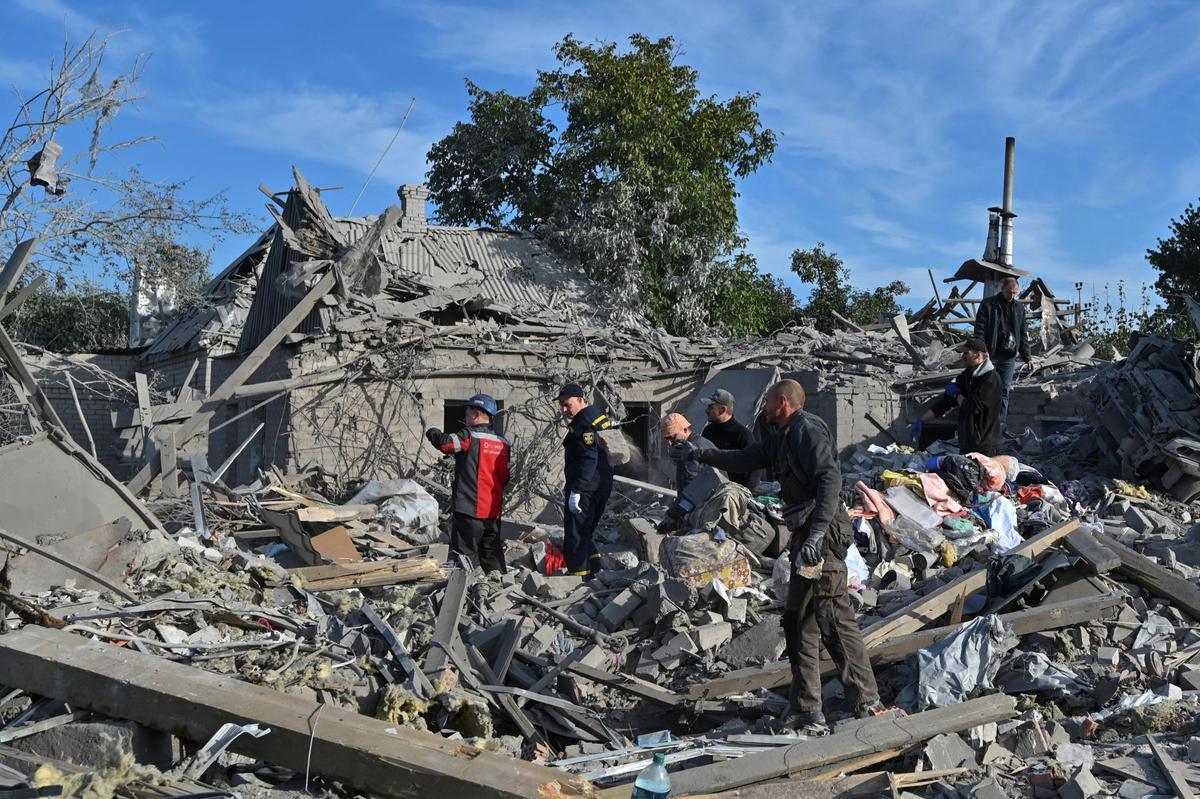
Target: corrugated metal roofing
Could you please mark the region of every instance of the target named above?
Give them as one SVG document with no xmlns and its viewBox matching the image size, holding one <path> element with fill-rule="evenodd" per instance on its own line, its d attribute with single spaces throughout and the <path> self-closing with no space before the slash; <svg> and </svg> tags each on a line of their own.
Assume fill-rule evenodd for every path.
<svg viewBox="0 0 1200 799">
<path fill-rule="evenodd" d="M 393 275 L 436 287 L 477 286 L 479 294 L 503 305 L 541 310 L 566 301 L 582 302 L 590 285 L 581 271 L 545 253 L 536 237 L 507 231 L 429 225 L 418 229 L 395 228 L 383 234 L 380 258 Z M 284 295 L 277 289 L 277 279 L 294 259 L 273 225 L 236 261 L 228 267 L 209 285 L 213 292 L 236 289 L 236 282 L 252 276 L 245 268 L 264 247 L 269 250 L 241 331 L 237 349 L 245 351 L 255 347 L 295 305 L 298 299 Z M 160 356 L 192 346 L 215 329 L 225 327 L 236 335 L 237 318 L 224 325 L 213 308 L 184 313 L 147 349 L 147 357 Z M 336 218 L 348 245 L 360 240 L 378 217 Z M 336 307 L 318 306 L 296 330 L 302 333 L 317 333 L 324 329 L 338 311 Z M 301 225 L 299 201 L 289 196 L 282 215 L 289 227 Z M 235 316 L 242 315 L 231 305 Z"/>
<path fill-rule="evenodd" d="M 238 351 L 249 351 L 259 344 L 297 304 L 302 297 L 285 295 L 277 287 L 277 280 L 297 258 L 285 244 L 281 232 L 277 231 L 275 235 L 238 344 Z M 285 224 L 293 230 L 297 229 L 302 223 L 301 203 L 296 192 L 289 192 L 282 215 Z M 316 333 L 323 329 L 325 321 L 322 317 L 323 306 L 317 305 L 294 331 L 301 333 Z"/>
<path fill-rule="evenodd" d="M 539 242 L 531 236 L 502 230 L 431 226 L 415 231 L 398 228 L 384 235 L 382 242 L 383 261 L 402 272 L 431 280 L 438 285 L 455 286 L 476 282 L 482 295 L 510 305 L 549 306 L 555 295 L 583 300 L 586 282 L 579 271 L 544 253 Z M 338 219 L 350 240 L 355 241 L 364 234 L 374 219 Z"/>
<path fill-rule="evenodd" d="M 271 245 L 273 227 L 261 234 L 252 245 L 205 285 L 205 293 L 213 302 L 209 307 L 191 309 L 180 314 L 159 334 L 143 353 L 144 358 L 151 359 L 164 356 L 194 346 L 203 338 L 209 338 L 227 326 L 241 325 L 244 312 L 239 306 L 237 294 L 251 291 L 254 284 L 254 267 L 259 261 L 258 256 Z M 228 323 L 223 321 L 215 306 L 224 306 L 227 310 Z"/>
</svg>

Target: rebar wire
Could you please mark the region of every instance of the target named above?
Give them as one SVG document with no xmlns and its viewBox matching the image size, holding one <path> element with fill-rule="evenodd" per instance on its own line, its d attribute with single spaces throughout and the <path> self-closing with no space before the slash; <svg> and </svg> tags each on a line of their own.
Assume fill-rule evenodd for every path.
<svg viewBox="0 0 1200 799">
<path fill-rule="evenodd" d="M 394 145 L 403 129 L 415 103 L 415 97 L 413 97 L 398 128 L 387 146 L 372 169 L 354 201 L 347 216 L 352 216 L 356 207 L 377 171 L 389 152 Z"/>
</svg>

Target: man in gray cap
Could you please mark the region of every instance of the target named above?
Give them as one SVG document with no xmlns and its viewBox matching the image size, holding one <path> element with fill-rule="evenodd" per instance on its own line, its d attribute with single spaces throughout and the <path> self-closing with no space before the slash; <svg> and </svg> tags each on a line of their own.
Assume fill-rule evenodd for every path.
<svg viewBox="0 0 1200 799">
<path fill-rule="evenodd" d="M 958 438 L 960 451 L 964 454 L 974 452 L 989 456 L 1000 454 L 1002 434 L 1003 381 L 989 357 L 986 343 L 978 338 L 971 338 L 961 348 L 963 361 L 967 368 L 935 398 L 917 421 L 913 423 L 913 439 L 920 448 L 923 423 L 958 407 Z"/>
<path fill-rule="evenodd" d="M 726 389 L 717 389 L 701 400 L 705 407 L 705 412 L 708 422 L 700 435 L 716 448 L 723 450 L 739 450 L 749 446 L 755 441 L 753 435 L 747 426 L 734 419 L 735 397 Z M 728 472 L 729 479 L 746 487 L 753 492 L 761 481 L 762 469 L 749 472 Z"/>
</svg>

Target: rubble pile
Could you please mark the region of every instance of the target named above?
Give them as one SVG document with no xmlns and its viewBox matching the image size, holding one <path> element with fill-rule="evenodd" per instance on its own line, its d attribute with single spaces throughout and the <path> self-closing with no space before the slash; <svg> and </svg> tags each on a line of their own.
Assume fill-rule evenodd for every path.
<svg viewBox="0 0 1200 799">
<path fill-rule="evenodd" d="M 1125 477 L 1150 480 L 1177 500 L 1188 502 L 1200 496 L 1200 358 L 1195 343 L 1168 340 L 1148 335 L 1137 336 L 1129 356 L 1105 369 L 1093 384 L 1094 415 L 1095 425 L 1104 435 L 1093 444 L 1105 455 L 1117 461 Z"/>
<path fill-rule="evenodd" d="M 242 358 L 208 389 L 153 393 L 141 372 L 133 382 L 91 371 L 104 390 L 137 403 L 114 420 L 137 472 L 123 481 L 73 436 L 1 326 L 0 371 L 14 418 L 0 452 L 0 534 L 6 553 L 0 577 L 0 789 L 26 796 L 276 796 L 281 792 L 347 796 L 620 797 L 655 754 L 664 754 L 675 796 L 1186 797 L 1200 780 L 1200 531 L 1195 439 L 1200 401 L 1195 345 L 1142 336 L 1126 360 L 1104 365 L 1082 344 L 1045 345 L 1016 388 L 1041 394 L 1027 415 L 1058 419 L 1049 435 L 1014 426 L 999 456 L 962 452 L 948 439 L 914 451 L 904 429 L 914 407 L 957 375 L 957 334 L 899 316 L 867 329 L 846 321 L 832 334 L 795 326 L 755 342 L 674 339 L 635 320 L 583 320 L 569 307 L 556 316 L 533 289 L 502 302 L 458 273 L 394 275 L 384 238 L 412 232 L 394 211 L 365 223 L 333 219 L 300 176 L 272 234 L 287 250 L 259 241 L 255 255 L 266 282 L 290 286 L 292 306 L 261 308 L 270 300 L 233 294 L 198 329 L 227 344 L 241 322 Z M 704 468 L 681 493 L 690 507 L 672 535 L 659 526 L 677 492 L 648 480 L 622 476 L 598 531 L 600 567 L 591 579 L 563 573 L 563 528 L 523 511 L 537 497 L 559 503 L 557 415 L 544 387 L 584 376 L 622 420 L 621 394 L 660 380 L 665 404 L 683 408 L 704 387 L 735 377 L 762 386 L 791 373 L 808 382 L 810 404 L 871 419 L 879 439 L 842 447 L 842 498 L 856 535 L 846 559 L 853 602 L 882 695 L 882 711 L 856 719 L 831 668 L 824 681 L 827 728 L 786 729 L 790 675 L 780 618 L 792 570 L 777 483 L 746 488 Z M 196 442 L 281 396 L 329 437 L 367 430 L 385 448 L 383 427 L 331 412 L 383 383 L 412 399 L 428 374 L 530 380 L 528 398 L 503 410 L 538 423 L 519 455 L 503 527 L 506 570 L 485 575 L 449 550 L 450 479 L 444 465 L 412 458 L 400 474 L 365 456 L 343 465 L 380 464 L 380 469 L 280 468 L 258 444 L 265 422 L 252 417 L 218 466 Z M 1092 417 L 1056 416 L 1052 400 L 1073 391 L 1091 392 Z M 302 375 L 248 383 L 270 358 L 302 360 Z M 881 389 L 896 406 L 881 420 L 854 402 Z M 245 480 L 233 466 L 243 450 L 255 473 Z M 256 404 L 218 422 L 236 399 Z M 312 410 L 303 392 L 317 388 L 324 406 Z"/>
<path fill-rule="evenodd" d="M 458 568 L 438 530 L 437 502 L 412 481 L 372 481 L 337 503 L 314 487 L 273 478 L 240 489 L 206 481 L 199 515 L 205 534 L 179 524 L 189 506 L 161 500 L 151 505 L 176 530 L 125 534 L 139 546 L 106 548 L 102 562 L 75 562 L 76 577 L 44 590 L 4 593 L 10 629 L 22 622 L 234 679 L 306 701 L 547 766 L 601 788 L 631 780 L 655 752 L 664 752 L 678 785 L 715 786 L 718 765 L 740 763 L 731 779 L 751 782 L 884 765 L 916 795 L 1150 795 L 1170 790 L 1172 773 L 1192 774 L 1187 748 L 1200 716 L 1200 589 L 1200 529 L 1190 508 L 1118 480 L 1069 481 L 1056 485 L 1018 458 L 920 453 L 897 445 L 860 448 L 843 463 L 846 494 L 856 526 L 856 546 L 847 558 L 865 637 L 888 707 L 883 718 L 834 721 L 829 738 L 814 738 L 778 727 L 789 677 L 778 620 L 788 569 L 776 570 L 777 546 L 755 554 L 718 525 L 674 540 L 653 533 L 662 502 L 614 505 L 602 530 L 603 569 L 593 580 L 553 573 L 561 529 L 521 524 L 507 544 L 508 573 L 488 576 Z M 5 749 L 38 752 L 49 738 L 90 742 L 125 729 L 82 702 L 40 697 L 12 667 L 2 668 Z M 775 772 L 771 752 L 797 758 L 884 729 L 904 713 L 917 730 L 930 713 L 1009 697 L 1017 703 L 984 708 L 993 720 L 939 722 L 884 761 L 861 754 Z M 227 751 L 194 775 L 208 791 L 298 787 L 304 775 Z M 170 772 L 172 746 L 140 744 L 132 749 Z M 690 569 L 667 554 L 676 540 L 698 539 Z M 88 569 L 110 574 L 130 596 L 123 597 L 88 580 Z M 765 495 L 753 511 L 774 525 L 776 505 Z M 859 791 L 872 777 L 859 775 L 834 782 Z M 10 559 L 11 580 L 36 553 Z M 155 728 L 154 713 L 126 712 L 142 725 Z M 837 680 L 830 681 L 827 708 L 839 708 Z"/>
</svg>

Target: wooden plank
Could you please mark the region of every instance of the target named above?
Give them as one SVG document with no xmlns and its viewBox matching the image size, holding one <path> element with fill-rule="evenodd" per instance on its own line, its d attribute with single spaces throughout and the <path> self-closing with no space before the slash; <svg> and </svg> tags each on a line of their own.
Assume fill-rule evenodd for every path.
<svg viewBox="0 0 1200 799">
<path fill-rule="evenodd" d="M 3 326 L 0 326 L 0 356 L 8 367 L 9 373 L 22 387 L 39 415 L 40 420 L 57 427 L 65 433 L 66 429 L 58 415 L 39 385 L 33 377 Z"/>
<path fill-rule="evenodd" d="M 1020 636 L 1051 629 L 1057 629 L 1115 616 L 1116 609 L 1126 601 L 1127 597 L 1123 592 L 1112 592 L 1096 597 L 1087 597 L 1050 605 L 1046 605 L 1000 615 L 1000 619 L 1011 626 L 1015 634 Z M 951 625 L 916 632 L 881 642 L 871 649 L 869 653 L 873 664 L 896 662 L 915 652 L 928 647 L 957 631 L 958 625 Z"/>
<path fill-rule="evenodd" d="M 212 481 L 216 482 L 221 480 L 226 471 L 230 468 L 237 458 L 254 439 L 265 426 L 265 422 L 260 422 L 251 433 L 225 460 L 212 475 Z"/>
<path fill-rule="evenodd" d="M 0 323 L 16 312 L 25 301 L 47 281 L 47 275 L 42 274 L 25 286 L 11 299 L 0 308 Z"/>
<path fill-rule="evenodd" d="M 320 523 L 342 523 L 356 520 L 373 518 L 377 513 L 377 508 L 372 505 L 313 506 L 299 508 L 296 512 L 301 522 Z"/>
<path fill-rule="evenodd" d="M 1009 719 L 1016 715 L 1015 699 L 1001 693 L 987 696 L 905 717 L 875 719 L 848 731 L 727 761 L 686 770 L 672 775 L 673 795 L 683 796 L 704 792 L 717 792 L 817 768 L 891 749 L 907 747 L 944 733 L 959 732 L 981 724 Z"/>
<path fill-rule="evenodd" d="M 1084 560 L 1088 565 L 1093 574 L 1102 574 L 1117 568 L 1121 565 L 1121 558 L 1108 547 L 1098 541 L 1089 529 L 1081 528 L 1066 536 L 1065 546 L 1073 553 Z"/>
<path fill-rule="evenodd" d="M 494 692 L 487 692 L 511 718 L 517 726 L 526 742 L 535 745 L 541 744 L 549 746 L 547 740 L 534 726 L 517 701 L 509 694 Z M 468 645 L 466 647 L 471 665 L 489 685 L 501 685 L 495 673 L 482 655 L 475 647 Z"/>
<path fill-rule="evenodd" d="M 0 731 L 0 743 L 6 743 L 31 735 L 50 730 L 81 719 L 91 715 L 88 711 L 75 711 L 58 715 L 36 722 L 7 727 Z"/>
<path fill-rule="evenodd" d="M 835 310 L 831 310 L 831 313 L 837 321 L 849 329 L 854 332 L 861 333 L 865 332 L 863 328 L 856 323 L 840 314 Z"/>
<path fill-rule="evenodd" d="M 316 305 L 336 284 L 335 274 L 330 269 L 279 323 L 242 361 L 230 376 L 216 389 L 191 418 L 182 424 L 176 438 L 180 445 L 186 445 L 191 438 L 207 429 L 213 417 L 221 409 L 236 390 L 248 381 L 272 352 L 308 315 Z M 156 474 L 157 464 L 152 462 L 145 465 L 127 484 L 134 495 L 145 489 Z"/>
<path fill-rule="evenodd" d="M 392 628 L 387 623 L 365 599 L 359 610 L 377 630 L 387 643 L 398 664 L 408 673 L 411 684 L 408 689 L 421 698 L 429 698 L 433 696 L 433 687 L 417 665 Z"/>
<path fill-rule="evenodd" d="M 4 299 L 20 279 L 32 258 L 32 254 L 40 239 L 35 237 L 24 241 L 16 245 L 0 274 L 0 302 Z"/>
<path fill-rule="evenodd" d="M 179 498 L 179 486 L 178 453 L 176 443 L 174 429 L 169 427 L 164 427 L 155 432 L 156 447 L 159 454 L 162 479 L 162 493 L 164 498 Z"/>
<path fill-rule="evenodd" d="M 924 368 L 924 358 L 922 354 L 912 343 L 911 335 L 909 329 L 907 317 L 903 314 L 899 314 L 889 318 L 889 322 L 892 329 L 896 334 L 902 345 L 908 353 L 914 364 L 919 368 Z"/>
<path fill-rule="evenodd" d="M 1097 540 L 1116 554 L 1121 559 L 1121 565 L 1117 570 L 1136 584 L 1157 596 L 1167 599 L 1176 607 L 1185 611 L 1194 618 L 1200 620 L 1200 591 L 1193 583 L 1154 563 L 1144 556 L 1123 545 L 1104 533 L 1095 534 Z"/>
<path fill-rule="evenodd" d="M 68 372 L 66 376 L 67 384 L 69 390 L 72 397 L 73 403 L 85 434 L 88 440 L 90 452 L 93 458 L 97 458 L 97 453 L 94 439 L 85 415 L 82 409 L 75 386 L 75 381 L 72 375 Z"/>
<path fill-rule="evenodd" d="M 1195 799 L 1195 795 L 1188 784 L 1186 779 L 1175 760 L 1170 756 L 1156 739 L 1154 735 L 1148 733 L 1146 737 L 1157 762 L 1170 783 L 1175 795 L 1181 799 Z"/>
<path fill-rule="evenodd" d="M 682 704 L 695 705 L 685 697 L 627 674 L 614 674 L 576 661 L 567 665 L 567 670 L 571 673 L 649 701 L 668 707 L 677 707 Z M 549 669 L 552 665 L 546 660 L 518 648 L 517 656 L 544 669 Z"/>
<path fill-rule="evenodd" d="M 926 596 L 916 600 L 887 618 L 864 629 L 863 639 L 869 653 L 889 639 L 915 632 L 945 615 L 964 592 L 968 596 L 986 587 L 986 569 L 981 568 L 967 573 Z M 729 673 L 718 679 L 691 685 L 688 692 L 692 696 L 713 698 L 764 688 L 772 688 L 790 684 L 791 675 L 787 661 L 777 661 L 760 667 L 743 669 Z M 1078 528 L 1079 520 L 1071 519 L 1024 542 L 1012 552 L 1034 558 Z"/>
<path fill-rule="evenodd" d="M 303 567 L 288 570 L 289 574 L 299 578 L 304 589 L 315 592 L 381 586 L 420 581 L 435 582 L 445 579 L 445 573 L 438 562 L 431 558 L 408 558 L 356 563 Z"/>
<path fill-rule="evenodd" d="M 138 372 L 134 374 L 136 397 L 138 403 L 142 444 L 142 458 L 146 464 L 153 462 L 158 463 L 161 470 L 161 464 L 158 459 L 157 444 L 153 437 L 153 413 L 147 377 L 144 373 Z"/>
<path fill-rule="evenodd" d="M 258 723 L 272 730 L 264 737 L 240 736 L 230 750 L 303 773 L 308 771 L 386 797 L 436 796 L 480 797 L 484 799 L 525 799 L 540 796 L 595 796 L 590 785 L 552 769 L 371 718 L 358 713 L 163 659 L 58 631 L 27 627 L 0 637 L 0 684 L 17 687 L 113 717 L 128 719 L 202 744 L 224 723 Z"/>
<path fill-rule="evenodd" d="M 520 620 L 513 618 L 508 618 L 505 623 L 505 628 L 496 651 L 492 665 L 493 671 L 497 675 L 498 684 L 503 684 L 507 676 L 511 662 L 520 642 Z"/>
<path fill-rule="evenodd" d="M 178 393 L 176 397 L 176 403 L 182 403 L 188 400 L 190 396 L 191 383 L 199 365 L 199 357 L 192 360 L 192 364 L 187 375 L 182 382 Z"/>
<path fill-rule="evenodd" d="M 673 498 L 677 496 L 677 492 L 672 489 L 645 482 L 619 475 L 614 475 L 613 481 L 634 488 L 645 490 L 666 497 Z"/>
</svg>

